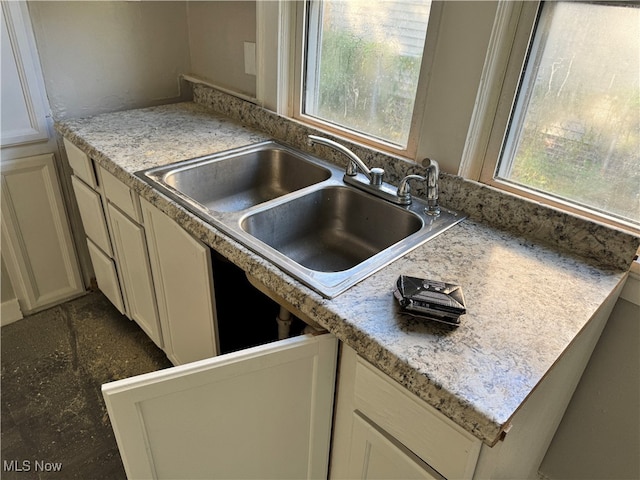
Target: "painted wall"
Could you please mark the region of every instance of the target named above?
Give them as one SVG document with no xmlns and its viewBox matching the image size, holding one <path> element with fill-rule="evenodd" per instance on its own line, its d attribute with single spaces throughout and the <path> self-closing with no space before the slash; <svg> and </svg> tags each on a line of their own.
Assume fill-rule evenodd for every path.
<svg viewBox="0 0 640 480">
<path fill-rule="evenodd" d="M 621 298 L 617 303 L 590 360 L 541 466 L 540 471 L 549 479 L 567 480 L 640 479 L 640 347 L 640 304 Z M 640 295 L 640 280 L 629 279 L 625 288 L 635 289 L 634 302 Z"/>
<path fill-rule="evenodd" d="M 453 1 L 444 3 L 440 20 L 438 40 L 431 58 L 423 57 L 423 61 L 431 62 L 422 126 L 418 143 L 417 160 L 432 158 L 438 161 L 442 171 L 452 174 L 458 174 L 460 164 L 475 104 L 476 97 L 491 33 L 497 6 L 496 1 Z"/>
<path fill-rule="evenodd" d="M 78 2 L 57 1 L 53 2 L 29 2 L 29 9 L 40 54 L 40 59 L 50 104 L 54 117 L 60 119 L 85 116 L 106 112 L 174 102 L 184 98 L 179 86 L 178 75 L 190 71 L 186 2 L 124 2 L 120 1 Z"/>
<path fill-rule="evenodd" d="M 256 76 L 244 74 L 244 42 L 256 42 L 256 1 L 238 1 L 216 2 L 196 1 L 188 3 L 188 17 L 189 45 L 191 57 L 191 72 L 209 81 L 215 85 L 252 97 L 256 97 Z"/>
</svg>

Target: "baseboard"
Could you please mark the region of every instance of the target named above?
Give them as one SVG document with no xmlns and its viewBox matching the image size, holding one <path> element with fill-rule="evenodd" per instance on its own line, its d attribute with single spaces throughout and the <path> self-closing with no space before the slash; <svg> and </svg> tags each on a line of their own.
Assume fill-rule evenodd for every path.
<svg viewBox="0 0 640 480">
<path fill-rule="evenodd" d="M 13 299 L 0 303 L 0 325 L 3 326 L 7 325 L 23 318 L 19 303 L 17 299 Z"/>
</svg>

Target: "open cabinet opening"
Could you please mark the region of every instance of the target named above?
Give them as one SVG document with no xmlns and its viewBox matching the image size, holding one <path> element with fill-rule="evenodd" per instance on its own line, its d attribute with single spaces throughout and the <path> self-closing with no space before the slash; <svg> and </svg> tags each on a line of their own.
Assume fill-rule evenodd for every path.
<svg viewBox="0 0 640 480">
<path fill-rule="evenodd" d="M 219 339 L 220 353 L 224 354 L 272 342 L 278 340 L 278 327 L 276 319 L 281 308 L 277 303 L 254 287 L 248 280 L 244 271 L 213 250 L 211 252 L 215 295 L 218 335 Z M 292 315 L 292 322 L 289 336 L 296 336 L 301 334 L 306 324 Z"/>
</svg>

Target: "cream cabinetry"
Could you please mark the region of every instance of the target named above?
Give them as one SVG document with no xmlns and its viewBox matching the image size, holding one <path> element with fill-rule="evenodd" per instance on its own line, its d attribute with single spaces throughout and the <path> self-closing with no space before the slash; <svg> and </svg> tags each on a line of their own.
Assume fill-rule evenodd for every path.
<svg viewBox="0 0 640 480">
<path fill-rule="evenodd" d="M 65 149 L 74 174 L 71 180 L 84 230 L 87 238 L 87 243 L 98 287 L 116 307 L 122 314 L 128 314 L 127 304 L 115 257 L 111 236 L 109 232 L 106 208 L 107 203 L 99 183 L 98 171 L 90 158 L 68 140 L 64 139 Z"/>
<path fill-rule="evenodd" d="M 343 345 L 339 379 L 333 442 L 331 478 L 385 478 L 389 479 L 420 478 L 472 478 L 482 445 L 480 441 L 395 382 L 357 355 L 351 348 Z"/>
<path fill-rule="evenodd" d="M 53 153 L 2 161 L 2 255 L 11 283 L 17 294 L 22 312 L 28 313 L 49 307 L 74 296 L 80 295 L 84 290 L 76 258 L 54 160 Z"/>
<path fill-rule="evenodd" d="M 330 334 L 316 336 L 304 335 L 164 370 L 103 385 L 103 393 L 128 478 L 185 479 L 241 478 L 245 479 L 326 478 L 330 443 L 336 365 L 337 339 Z"/>
<path fill-rule="evenodd" d="M 4 2 L 0 3 L 0 85 L 1 120 L 0 125 L 0 166 L 2 181 L 1 191 L 2 269 L 2 294 L 0 298 L 0 323 L 4 325 L 21 319 L 23 315 L 42 310 L 83 294 L 85 290 L 64 198 L 65 191 L 59 177 L 59 155 L 30 17 L 27 2 Z"/>
<path fill-rule="evenodd" d="M 154 342 L 162 348 L 163 343 L 156 303 L 153 281 L 149 264 L 144 228 L 140 221 L 141 217 L 138 199 L 134 192 L 108 172 L 97 165 L 83 152 L 66 139 L 64 141 L 69 163 L 73 170 L 72 183 L 84 229 L 98 287 L 120 312 L 135 320 Z"/>
<path fill-rule="evenodd" d="M 108 210 L 111 223 L 112 238 L 116 252 L 122 280 L 126 294 L 129 316 L 138 323 L 146 333 L 159 347 L 163 348 L 163 339 L 156 305 L 154 288 L 148 258 L 145 234 L 143 227 L 132 221 L 114 205 L 108 204 Z"/>
<path fill-rule="evenodd" d="M 105 214 L 103 208 L 101 195 L 87 186 L 86 184 L 74 176 L 72 179 L 72 183 L 76 198 L 85 233 L 89 239 L 109 257 L 113 256 L 111 243 L 107 226 Z"/>
<path fill-rule="evenodd" d="M 191 236 L 170 218 L 143 199 L 141 203 L 145 226 L 163 336 L 165 353 L 174 364 L 178 365 L 214 356 L 218 354 L 218 344 L 210 249 Z"/>
<path fill-rule="evenodd" d="M 617 298 L 615 294 L 595 315 L 565 353 L 532 392 L 511 419 L 503 437 L 492 448 L 482 442 L 364 360 L 350 348 L 343 344 L 340 368 L 331 461 L 331 478 L 407 478 L 492 479 L 537 479 L 539 467 L 570 399 Z M 389 464 L 396 466 L 388 471 Z"/>
<path fill-rule="evenodd" d="M 98 287 L 122 313 L 134 320 L 176 365 L 211 357 L 219 354 L 210 249 L 190 235 L 170 218 L 147 202 L 139 199 L 138 195 L 108 171 L 93 162 L 85 153 L 65 139 L 65 146 L 73 173 L 72 182 L 85 232 Z"/>
<path fill-rule="evenodd" d="M 108 256 L 89 239 L 87 239 L 88 250 L 93 266 L 97 284 L 103 293 L 120 312 L 124 314 L 125 308 L 120 288 L 120 284 L 113 260 Z"/>
<path fill-rule="evenodd" d="M 363 417 L 354 413 L 352 435 L 352 448 L 348 466 L 349 478 L 374 479 L 438 479 L 442 478 L 424 462 L 393 438 Z"/>
</svg>

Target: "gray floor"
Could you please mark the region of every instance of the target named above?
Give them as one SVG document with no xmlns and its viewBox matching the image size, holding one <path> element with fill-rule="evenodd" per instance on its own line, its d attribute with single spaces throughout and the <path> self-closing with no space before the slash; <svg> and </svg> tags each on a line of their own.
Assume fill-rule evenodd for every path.
<svg viewBox="0 0 640 480">
<path fill-rule="evenodd" d="M 1 433 L 2 479 L 125 479 L 125 474 L 99 387 L 103 383 L 172 366 L 167 358 L 136 325 L 118 312 L 101 293 L 92 293 L 83 297 L 26 318 L 1 328 Z M 45 471 L 58 469 L 55 464 L 60 464 L 61 471 Z"/>
</svg>

